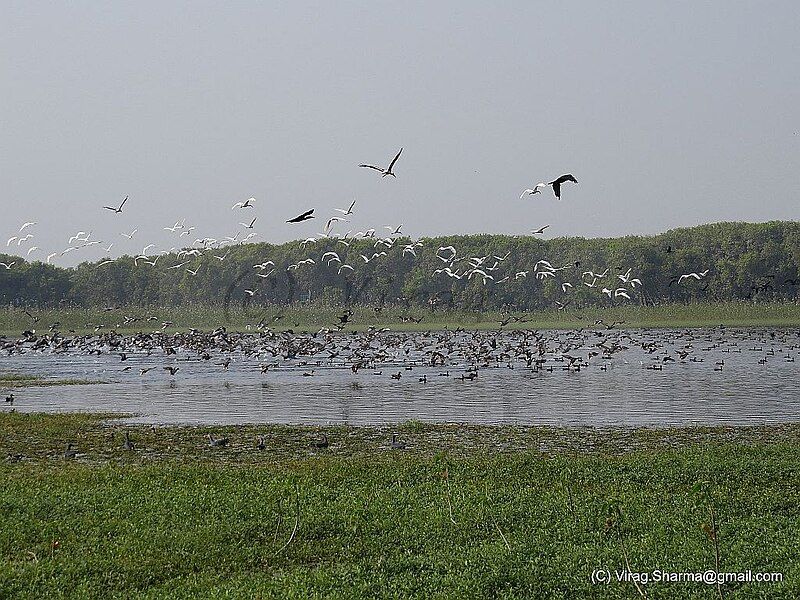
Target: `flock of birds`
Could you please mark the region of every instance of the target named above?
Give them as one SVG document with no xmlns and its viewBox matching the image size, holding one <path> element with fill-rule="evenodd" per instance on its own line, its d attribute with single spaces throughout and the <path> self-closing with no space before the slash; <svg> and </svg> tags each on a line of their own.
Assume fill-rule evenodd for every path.
<svg viewBox="0 0 800 600">
<path fill-rule="evenodd" d="M 620 267 L 619 272 L 580 270 L 580 263 L 556 266 L 544 258 L 539 260 L 532 270 L 505 269 L 509 254 L 477 256 L 463 255 L 453 246 L 441 246 L 431 250 L 443 264 L 430 275 L 466 281 L 480 280 L 482 284 L 499 286 L 531 276 L 541 280 L 554 279 L 564 296 L 563 301 L 556 301 L 557 309 L 562 310 L 570 304 L 569 294 L 577 286 L 586 286 L 616 301 L 629 300 L 642 282 L 640 278 L 631 274 L 632 268 Z M 354 199 L 347 208 L 334 208 L 335 214 L 326 219 L 323 231 L 300 242 L 301 247 L 309 251 L 309 256 L 294 263 L 279 266 L 269 260 L 252 266 L 260 280 L 268 279 L 279 268 L 294 271 L 320 263 L 336 269 L 336 274 L 345 278 L 362 266 L 386 257 L 397 246 L 403 255 L 416 258 L 427 242 L 426 238 L 412 239 L 403 237 L 402 224 L 383 226 L 387 233 L 380 236 L 376 228 L 337 234 L 334 229 L 348 221 L 357 204 Z M 208 254 L 222 263 L 230 256 L 225 246 L 247 243 L 259 234 L 255 229 L 258 216 L 252 216 L 238 223 L 243 228 L 234 235 L 220 238 L 195 237 L 192 243 L 155 252 L 156 244 L 148 243 L 134 257 L 135 267 L 154 267 L 162 260 L 172 263 L 165 270 L 180 272 L 192 277 L 197 276 L 203 266 L 200 258 Z M 100 247 L 108 256 L 115 244 L 93 239 L 91 232 L 79 231 L 69 237 L 66 249 L 46 255 L 46 262 L 89 247 Z M 346 249 L 356 238 L 374 241 L 373 250 L 348 259 L 335 250 L 313 255 L 313 245 L 323 239 L 334 239 Z M 523 191 L 520 198 L 540 193 L 550 187 L 556 199 L 561 199 L 562 186 L 567 183 L 577 184 L 578 180 L 568 172 L 548 182 L 541 182 Z M 35 238 L 31 230 L 38 222 L 24 222 L 16 234 L 7 240 L 7 247 L 23 248 L 23 244 L 31 244 L 26 250 L 26 257 L 40 249 L 32 243 Z M 187 225 L 184 218 L 162 229 L 188 241 L 197 228 Z M 681 285 L 702 280 L 708 275 L 709 269 L 676 274 L 669 283 Z M 383 177 L 396 177 L 394 169 L 403 151 L 402 147 L 386 168 L 366 163 L 357 166 L 376 171 Z M 288 225 L 301 223 L 315 219 L 315 209 L 311 208 L 285 221 Z M 253 210 L 258 202 L 253 197 L 235 203 L 230 209 L 238 212 Z M 116 215 L 123 215 L 129 199 L 127 195 L 119 205 L 101 207 Z M 252 298 L 259 294 L 256 285 L 242 291 L 243 295 Z M 110 255 L 95 263 L 98 268 L 116 261 Z M 129 240 L 135 239 L 138 229 L 119 234 Z M 543 234 L 551 225 L 545 225 L 531 232 L 535 235 Z M 10 270 L 17 262 L 11 261 L 6 263 L 0 262 L 0 267 Z"/>
</svg>

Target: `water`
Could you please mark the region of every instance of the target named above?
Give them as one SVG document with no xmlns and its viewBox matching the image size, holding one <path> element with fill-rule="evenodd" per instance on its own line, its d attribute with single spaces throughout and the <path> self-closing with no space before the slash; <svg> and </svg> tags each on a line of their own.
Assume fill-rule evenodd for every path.
<svg viewBox="0 0 800 600">
<path fill-rule="evenodd" d="M 176 356 L 146 353 L 131 342 L 126 362 L 107 350 L 99 356 L 86 354 L 86 346 L 55 355 L 51 348 L 0 357 L 0 370 L 34 374 L 57 379 L 100 380 L 106 384 L 27 388 L 17 390 L 14 408 L 21 412 L 91 411 L 134 414 L 130 422 L 162 424 L 227 424 L 260 423 L 373 425 L 409 421 L 576 426 L 619 426 L 750 425 L 800 421 L 800 360 L 800 334 L 796 331 L 754 329 L 735 331 L 718 330 L 541 332 L 545 345 L 543 369 L 535 372 L 516 351 L 536 349 L 536 341 L 513 332 L 451 333 L 443 343 L 440 334 L 384 334 L 373 336 L 366 352 L 374 359 L 374 367 L 351 371 L 353 348 L 364 344 L 365 335 L 339 335 L 321 351 L 316 345 L 308 355 L 292 359 L 274 358 L 270 352 L 214 352 L 211 360 L 199 360 L 197 350 L 177 346 Z M 569 360 L 562 355 L 586 357 L 599 344 L 625 346 L 607 359 L 595 355 L 579 370 L 564 370 Z M 447 364 L 430 366 L 430 351 L 446 350 Z M 460 378 L 475 363 L 482 364 L 474 381 Z M 265 344 L 255 336 L 247 344 L 261 351 Z M 168 364 L 180 369 L 173 378 L 162 368 Z M 219 364 L 225 355 L 232 358 L 228 371 Z M 258 364 L 276 364 L 263 375 Z M 689 351 L 686 361 L 681 363 L 677 350 Z M 141 377 L 140 367 L 156 367 Z M 677 362 L 663 362 L 665 354 L 674 357 Z M 646 368 L 662 364 L 663 371 Z M 488 345 L 494 337 L 497 348 Z M 341 354 L 331 359 L 333 349 Z"/>
</svg>

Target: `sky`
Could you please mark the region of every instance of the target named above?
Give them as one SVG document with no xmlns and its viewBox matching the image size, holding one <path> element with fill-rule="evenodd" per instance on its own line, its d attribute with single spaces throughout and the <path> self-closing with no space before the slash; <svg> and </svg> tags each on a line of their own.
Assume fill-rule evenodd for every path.
<svg viewBox="0 0 800 600">
<path fill-rule="evenodd" d="M 0 3 L 0 250 L 39 260 L 68 246 L 68 239 L 81 230 L 112 247 L 111 256 L 137 252 L 152 242 L 150 253 L 188 245 L 196 238 L 235 236 L 255 216 L 255 241 L 279 242 L 315 236 L 335 211 L 357 201 L 349 223 L 338 223 L 333 233 L 403 225 L 402 232 L 412 237 L 469 233 L 525 234 L 549 224 L 545 237 L 642 235 L 715 221 L 798 220 L 800 174 L 800 9 L 795 1 L 753 2 L 379 2 L 24 2 Z M 571 172 L 580 183 L 564 185 L 560 202 L 550 191 L 520 199 L 521 190 Z M 52 260 L 65 266 L 105 256 L 98 244 Z M 385 166 L 402 146 L 393 178 L 356 166 L 363 162 Z M 163 229 L 182 219 L 196 230 L 184 238 Z M 318 217 L 299 225 L 284 221 L 312 207 Z M 5 244 L 29 220 L 31 239 Z M 255 208 L 231 210 L 233 203 L 255 197 Z M 102 209 L 120 202 L 130 197 L 121 215 Z M 132 241 L 119 234 L 139 229 Z"/>
</svg>

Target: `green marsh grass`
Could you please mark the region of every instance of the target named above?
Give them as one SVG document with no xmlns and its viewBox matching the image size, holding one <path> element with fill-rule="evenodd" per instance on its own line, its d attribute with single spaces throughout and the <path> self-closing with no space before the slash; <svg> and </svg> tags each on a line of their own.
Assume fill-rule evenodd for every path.
<svg viewBox="0 0 800 600">
<path fill-rule="evenodd" d="M 800 594 L 800 557 L 797 532 L 800 521 L 800 426 L 666 429 L 570 429 L 409 424 L 393 429 L 338 427 L 324 429 L 332 441 L 329 450 L 311 450 L 310 443 L 323 428 L 278 426 L 208 427 L 136 427 L 85 415 L 30 415 L 0 414 L 0 452 L 12 458 L 0 465 L 0 598 L 430 598 L 630 598 L 638 595 L 632 582 L 593 586 L 589 576 L 594 568 L 620 569 L 625 562 L 616 527 L 622 531 L 628 561 L 634 570 L 702 571 L 716 566 L 715 550 L 703 528 L 713 504 L 722 571 L 772 571 L 784 574 L 783 584 L 729 583 L 720 588 L 727 598 L 796 597 Z M 718 598 L 715 586 L 685 583 L 644 585 L 649 598 Z M 211 449 L 203 438 L 208 431 L 231 438 L 230 448 Z M 391 431 L 399 431 L 409 450 L 389 450 Z M 63 446 L 72 440 L 80 453 L 76 460 L 63 459 Z M 129 430 L 137 451 L 121 450 L 122 429 Z M 253 447 L 256 433 L 267 435 L 267 449 L 261 453 Z M 620 521 L 608 524 L 610 503 L 619 509 Z M 708 492 L 698 503 L 697 484 Z"/>
</svg>

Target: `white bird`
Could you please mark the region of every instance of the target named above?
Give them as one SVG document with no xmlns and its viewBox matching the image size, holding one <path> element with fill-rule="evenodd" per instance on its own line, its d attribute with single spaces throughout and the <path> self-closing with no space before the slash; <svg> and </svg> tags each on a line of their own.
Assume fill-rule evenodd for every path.
<svg viewBox="0 0 800 600">
<path fill-rule="evenodd" d="M 354 271 L 354 267 L 348 264 L 342 264 L 339 268 L 337 274 L 341 274 L 343 270 L 347 269 L 351 271 Z"/>
<path fill-rule="evenodd" d="M 610 299 L 614 291 L 604 287 L 602 290 L 602 293 L 606 294 Z"/>
<path fill-rule="evenodd" d="M 14 237 L 9 238 L 7 242 L 7 247 L 8 247 L 19 238 L 16 236 L 12 236 Z"/>
<path fill-rule="evenodd" d="M 24 242 L 28 241 L 28 240 L 33 238 L 33 234 L 27 234 L 26 236 L 18 238 L 17 241 L 17 246 L 19 246 Z"/>
<path fill-rule="evenodd" d="M 142 255 L 146 255 L 147 251 L 150 249 L 155 247 L 155 244 L 147 244 L 143 249 L 141 253 Z"/>
<path fill-rule="evenodd" d="M 127 238 L 130 240 L 132 240 L 134 236 L 138 231 L 138 229 L 134 229 L 130 234 L 121 233 L 122 236 Z"/>
<path fill-rule="evenodd" d="M 515 280 L 517 280 L 521 278 L 526 278 L 529 272 L 530 271 L 520 271 L 515 274 Z"/>
<path fill-rule="evenodd" d="M 246 289 L 245 288 L 244 293 L 251 297 L 252 297 L 256 294 L 255 290 Z"/>
<path fill-rule="evenodd" d="M 335 223 L 339 221 L 346 221 L 344 218 L 335 216 L 329 219 L 326 224 L 325 228 L 325 232 L 329 231 L 333 223 Z"/>
<path fill-rule="evenodd" d="M 194 276 L 196 276 L 198 272 L 202 265 L 200 265 L 194 270 L 186 269 L 186 272 L 191 275 Z"/>
<path fill-rule="evenodd" d="M 624 283 L 626 283 L 629 281 L 631 274 L 632 269 L 628 267 L 628 269 L 624 275 L 620 275 L 616 276 Z"/>
<path fill-rule="evenodd" d="M 46 259 L 46 263 L 49 264 L 50 264 L 51 260 L 58 255 L 57 251 L 56 253 L 49 254 Z"/>
<path fill-rule="evenodd" d="M 351 215 L 353 212 L 353 208 L 356 203 L 356 200 L 354 199 L 350 206 L 345 210 L 346 209 L 335 208 L 336 211 L 341 213 L 345 216 Z"/>
<path fill-rule="evenodd" d="M 397 154 L 391 162 L 388 168 L 386 169 L 372 165 L 366 164 L 360 164 L 359 167 L 368 168 L 375 170 L 381 173 L 382 177 L 389 176 L 396 177 L 392 170 L 395 164 L 399 158 L 404 148 L 401 148 Z"/>
<path fill-rule="evenodd" d="M 238 223 L 241 225 L 245 228 L 248 229 L 253 229 L 254 227 L 254 223 L 256 222 L 257 218 L 258 217 L 254 217 L 249 224 L 243 223 Z"/>
<path fill-rule="evenodd" d="M 684 279 L 693 278 L 699 281 L 701 277 L 698 273 L 694 272 L 692 272 L 692 273 L 680 275 L 680 276 L 678 280 L 679 285 L 683 280 Z"/>
<path fill-rule="evenodd" d="M 265 262 L 260 264 L 254 265 L 254 269 L 265 270 L 269 266 L 275 266 L 273 261 L 269 260 Z"/>
<path fill-rule="evenodd" d="M 0 262 L 0 266 L 4 267 L 6 270 L 10 270 L 12 266 L 16 265 L 16 261 L 14 261 L 9 263 Z"/>
<path fill-rule="evenodd" d="M 252 197 L 242 202 L 238 202 L 232 206 L 232 209 L 241 208 L 253 207 L 256 199 Z"/>
<path fill-rule="evenodd" d="M 561 284 L 562 292 L 566 293 L 567 289 L 574 287 L 573 286 L 572 284 L 568 282 L 565 282 Z"/>
<path fill-rule="evenodd" d="M 543 182 L 541 182 L 536 184 L 533 188 L 526 189 L 521 193 L 520 198 L 521 199 L 526 195 L 531 195 L 535 194 L 540 193 L 542 189 L 546 188 L 548 184 Z"/>
<path fill-rule="evenodd" d="M 38 248 L 37 246 L 32 246 L 27 252 L 26 256 L 31 254 L 33 252 L 39 249 Z"/>
<path fill-rule="evenodd" d="M 215 258 L 221 261 L 221 262 L 225 260 L 230 253 L 230 250 L 223 255 L 213 255 L 214 257 Z"/>
<path fill-rule="evenodd" d="M 108 247 L 103 249 L 105 251 L 103 252 L 109 253 L 114 245 L 114 243 L 111 243 Z"/>
<path fill-rule="evenodd" d="M 169 270 L 178 269 L 184 266 L 190 262 L 191 261 L 186 261 L 167 268 Z"/>
<path fill-rule="evenodd" d="M 321 258 L 322 262 L 326 260 L 326 257 L 331 257 L 328 261 L 328 265 L 332 262 L 337 262 L 341 263 L 341 260 L 339 256 L 336 252 L 330 251 L 325 253 L 324 253 Z"/>
<path fill-rule="evenodd" d="M 469 274 L 468 278 L 470 281 L 475 274 L 479 275 L 483 277 L 483 284 L 486 285 L 487 278 L 488 279 L 495 281 L 493 276 L 486 273 L 482 270 L 478 269 L 473 269 Z"/>
<path fill-rule="evenodd" d="M 25 229 L 29 227 L 34 226 L 38 224 L 37 222 L 26 222 L 20 227 L 19 231 L 20 233 Z"/>
<path fill-rule="evenodd" d="M 627 292 L 628 291 L 624 288 L 619 288 L 614 291 L 614 296 L 615 298 L 621 296 L 625 298 L 630 300 L 631 299 Z"/>
<path fill-rule="evenodd" d="M 115 262 L 114 259 L 109 258 L 102 261 L 97 264 L 98 267 L 101 266 Z"/>
</svg>

